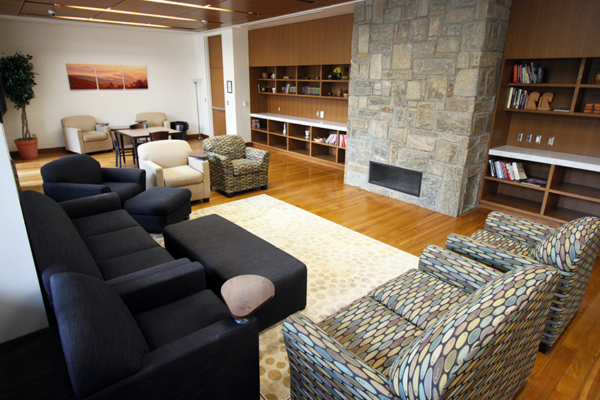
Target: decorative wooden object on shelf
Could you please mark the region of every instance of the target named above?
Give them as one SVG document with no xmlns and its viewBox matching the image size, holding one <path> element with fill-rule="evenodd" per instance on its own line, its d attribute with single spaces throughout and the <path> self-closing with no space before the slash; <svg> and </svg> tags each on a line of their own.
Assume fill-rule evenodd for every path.
<svg viewBox="0 0 600 400">
<path fill-rule="evenodd" d="M 554 93 L 550 92 L 545 92 L 541 97 L 540 102 L 539 100 L 538 110 L 543 111 L 549 111 L 551 110 L 550 106 L 550 102 L 552 102 L 554 97 Z"/>
<path fill-rule="evenodd" d="M 525 109 L 535 110 L 538 108 L 537 105 L 538 101 L 540 97 L 540 93 L 538 92 L 532 92 L 527 99 L 525 106 Z"/>
</svg>

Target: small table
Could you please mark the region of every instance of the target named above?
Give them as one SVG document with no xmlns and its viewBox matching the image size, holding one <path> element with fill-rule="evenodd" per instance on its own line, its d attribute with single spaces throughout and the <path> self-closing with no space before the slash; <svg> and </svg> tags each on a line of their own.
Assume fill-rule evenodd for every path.
<svg viewBox="0 0 600 400">
<path fill-rule="evenodd" d="M 194 153 L 190 153 L 189 156 L 190 157 L 198 158 L 199 159 L 204 160 L 208 159 L 208 153 L 206 152 L 198 152 Z"/>
<path fill-rule="evenodd" d="M 221 293 L 232 315 L 237 323 L 242 324 L 248 321 L 249 317 L 270 300 L 272 299 L 275 293 L 275 289 L 273 284 L 269 279 L 256 275 L 240 275 L 225 282 L 221 288 Z"/>
<path fill-rule="evenodd" d="M 138 167 L 139 169 L 139 158 L 137 154 L 137 148 L 139 145 L 137 139 L 150 137 L 151 132 L 162 132 L 167 131 L 171 135 L 181 133 L 180 131 L 164 128 L 166 127 L 148 127 L 150 128 L 130 129 L 120 129 L 116 131 L 122 136 L 126 136 L 131 138 L 133 143 L 134 148 L 134 152 L 136 159 Z"/>
</svg>

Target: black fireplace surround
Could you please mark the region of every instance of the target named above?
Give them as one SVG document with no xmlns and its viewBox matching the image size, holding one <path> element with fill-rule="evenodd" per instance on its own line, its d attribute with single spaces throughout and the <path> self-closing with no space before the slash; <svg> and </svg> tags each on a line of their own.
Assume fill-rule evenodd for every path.
<svg viewBox="0 0 600 400">
<path fill-rule="evenodd" d="M 421 182 L 422 178 L 422 173 L 371 161 L 369 169 L 369 183 L 405 193 L 413 196 L 420 197 Z"/>
</svg>

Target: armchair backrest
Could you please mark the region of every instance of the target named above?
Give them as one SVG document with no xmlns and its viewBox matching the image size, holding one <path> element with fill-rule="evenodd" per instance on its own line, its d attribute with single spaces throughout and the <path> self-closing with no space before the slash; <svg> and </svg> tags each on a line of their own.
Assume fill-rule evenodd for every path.
<svg viewBox="0 0 600 400">
<path fill-rule="evenodd" d="M 188 165 L 188 156 L 192 151 L 191 147 L 186 141 L 180 140 L 166 140 L 162 141 L 150 142 L 142 144 L 138 148 L 138 154 L 140 161 L 151 161 L 164 168 L 170 168 L 184 165 Z"/>
<path fill-rule="evenodd" d="M 398 356 L 389 373 L 390 387 L 395 394 L 407 399 L 455 399 L 468 394 L 471 398 L 485 398 L 510 399 L 527 378 L 534 363 L 551 300 L 559 277 L 556 268 L 539 265 L 519 269 L 504 275 L 486 285 L 448 313 Z"/>
<path fill-rule="evenodd" d="M 83 130 L 81 132 L 86 132 L 95 131 L 97 122 L 95 118 L 91 116 L 85 115 L 76 116 L 66 117 L 61 119 L 61 123 L 62 127 L 72 127 Z"/>
<path fill-rule="evenodd" d="M 64 157 L 50 162 L 41 167 L 41 173 L 44 183 L 72 183 L 95 184 L 101 184 L 104 182 L 101 171 L 101 166 L 99 162 L 87 154 L 77 154 Z"/>
<path fill-rule="evenodd" d="M 166 114 L 161 112 L 148 112 L 144 113 L 140 113 L 136 115 L 136 121 L 146 121 L 145 123 L 150 127 L 163 127 L 163 123 L 167 120 Z"/>
<path fill-rule="evenodd" d="M 85 398 L 139 371 L 142 367 L 143 356 L 149 351 L 147 343 L 134 318 L 118 294 L 101 280 L 76 273 L 61 273 L 53 276 L 51 280 L 52 291 L 55 301 L 55 312 L 64 355 L 74 392 L 78 398 Z"/>
<path fill-rule="evenodd" d="M 224 156 L 231 160 L 241 159 L 246 158 L 246 145 L 244 139 L 236 135 L 226 135 L 222 136 L 218 136 L 204 140 L 203 143 L 203 149 L 207 152 L 212 152 Z"/>
</svg>

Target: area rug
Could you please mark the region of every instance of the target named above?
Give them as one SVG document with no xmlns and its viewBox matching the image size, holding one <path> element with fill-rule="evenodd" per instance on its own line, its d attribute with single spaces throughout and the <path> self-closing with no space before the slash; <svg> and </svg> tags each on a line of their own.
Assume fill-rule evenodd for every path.
<svg viewBox="0 0 600 400">
<path fill-rule="evenodd" d="M 307 307 L 300 312 L 317 322 L 356 299 L 365 295 L 373 288 L 417 266 L 418 258 L 301 209 L 267 195 L 264 194 L 192 212 L 191 219 L 211 214 L 219 214 L 305 263 L 308 271 Z M 290 379 L 288 361 L 282 334 L 282 322 L 260 333 L 260 359 L 261 395 L 268 400 L 284 400 L 290 396 Z M 156 234 L 154 238 L 162 244 L 162 237 Z"/>
</svg>

